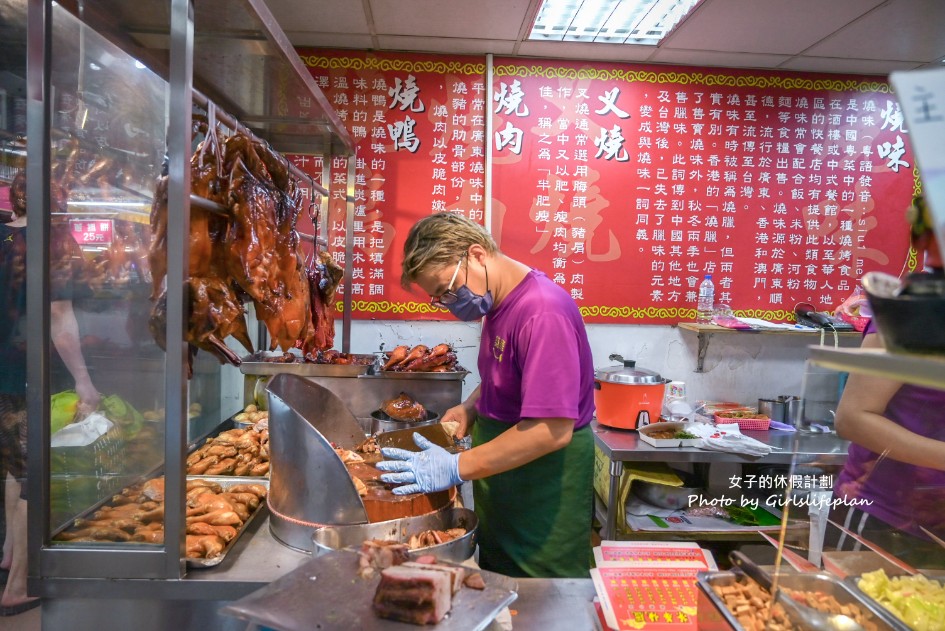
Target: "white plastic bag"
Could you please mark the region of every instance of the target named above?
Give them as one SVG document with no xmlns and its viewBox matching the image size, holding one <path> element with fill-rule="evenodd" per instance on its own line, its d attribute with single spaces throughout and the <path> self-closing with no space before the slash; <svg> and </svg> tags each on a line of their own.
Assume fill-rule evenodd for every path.
<svg viewBox="0 0 945 631">
<path fill-rule="evenodd" d="M 104 435 L 113 427 L 114 423 L 98 412 L 91 414 L 81 421 L 67 425 L 52 435 L 49 443 L 52 448 L 63 447 L 78 447 L 90 445 Z"/>
</svg>

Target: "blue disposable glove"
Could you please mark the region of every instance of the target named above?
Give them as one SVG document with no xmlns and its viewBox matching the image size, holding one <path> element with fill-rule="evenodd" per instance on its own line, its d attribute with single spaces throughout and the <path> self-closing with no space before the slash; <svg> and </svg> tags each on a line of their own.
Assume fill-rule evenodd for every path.
<svg viewBox="0 0 945 631">
<path fill-rule="evenodd" d="M 463 482 L 459 474 L 459 454 L 451 454 L 441 447 L 434 444 L 420 434 L 414 432 L 413 441 L 423 451 L 415 452 L 397 448 L 383 448 L 380 453 L 388 459 L 377 463 L 377 469 L 388 472 L 380 476 L 381 481 L 393 484 L 404 484 L 393 489 L 394 494 L 403 495 L 415 493 L 429 493 L 447 489 Z"/>
</svg>

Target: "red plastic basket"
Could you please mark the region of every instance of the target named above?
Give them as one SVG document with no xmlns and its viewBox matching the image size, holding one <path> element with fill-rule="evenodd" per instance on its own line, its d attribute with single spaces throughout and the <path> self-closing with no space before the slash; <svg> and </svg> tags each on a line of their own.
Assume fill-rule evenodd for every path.
<svg viewBox="0 0 945 631">
<path fill-rule="evenodd" d="M 764 431 L 769 429 L 771 419 L 767 417 L 753 418 L 736 418 L 722 417 L 716 413 L 715 418 L 716 424 L 729 424 L 734 423 L 738 425 L 740 430 L 747 430 Z"/>
</svg>

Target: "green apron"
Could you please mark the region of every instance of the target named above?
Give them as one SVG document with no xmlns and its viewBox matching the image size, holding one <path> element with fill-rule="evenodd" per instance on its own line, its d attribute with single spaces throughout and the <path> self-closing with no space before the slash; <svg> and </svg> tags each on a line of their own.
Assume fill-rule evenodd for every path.
<svg viewBox="0 0 945 631">
<path fill-rule="evenodd" d="M 587 578 L 592 557 L 591 542 L 593 507 L 593 482 L 594 444 L 591 428 L 585 427 L 573 433 L 571 442 L 568 446 L 515 469 L 473 482 L 474 508 L 479 520 L 479 564 L 483 569 L 515 577 L 558 577 Z M 479 415 L 472 431 L 473 447 L 489 442 L 511 426 Z"/>
</svg>

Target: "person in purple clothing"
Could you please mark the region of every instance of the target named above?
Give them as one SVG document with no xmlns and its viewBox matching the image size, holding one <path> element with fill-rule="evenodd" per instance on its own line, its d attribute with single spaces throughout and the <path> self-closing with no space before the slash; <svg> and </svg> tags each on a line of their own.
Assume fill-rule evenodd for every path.
<svg viewBox="0 0 945 631">
<path fill-rule="evenodd" d="M 845 527 L 864 536 L 911 565 L 924 568 L 945 566 L 945 550 L 928 535 L 927 531 L 940 538 L 945 537 L 945 391 L 896 382 L 890 379 L 860 374 L 850 374 L 836 413 L 836 430 L 840 436 L 851 441 L 846 462 L 835 484 L 835 493 L 850 504 L 854 500 L 863 501 L 862 505 L 848 509 L 844 517 Z M 913 244 L 917 251 L 926 253 L 926 264 L 934 273 L 942 274 L 942 257 L 931 230 L 917 231 L 913 228 Z M 883 348 L 883 343 L 872 321 L 864 333 L 862 348 Z"/>
<path fill-rule="evenodd" d="M 565 291 L 540 272 L 504 255 L 484 227 L 462 216 L 444 212 L 423 219 L 412 227 L 405 243 L 402 282 L 406 288 L 415 283 L 431 297 L 431 302 L 467 322 L 483 319 L 478 364 L 481 383 L 465 402 L 444 412 L 442 420 L 459 422 L 457 437 L 472 436 L 473 448 L 453 455 L 414 434 L 420 452 L 384 448 L 383 481 L 400 485 L 394 493 L 434 492 L 472 479 L 475 510 L 479 519 L 480 566 L 484 569 L 520 577 L 587 577 L 591 558 L 594 446 L 589 424 L 593 414 L 594 369 L 586 330 L 577 305 Z"/>
</svg>

